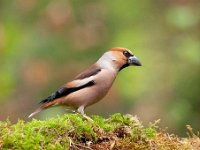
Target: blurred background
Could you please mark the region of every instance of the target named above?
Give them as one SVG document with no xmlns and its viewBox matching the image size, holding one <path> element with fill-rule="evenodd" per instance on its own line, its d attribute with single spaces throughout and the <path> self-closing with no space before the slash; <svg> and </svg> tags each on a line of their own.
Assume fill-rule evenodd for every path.
<svg viewBox="0 0 200 150">
<path fill-rule="evenodd" d="M 131 49 L 141 61 L 143 65 L 142 67 L 131 67 L 121 71 L 108 95 L 100 102 L 86 109 L 86 113 L 90 115 L 101 115 L 107 117 L 111 114 L 118 112 L 125 114 L 127 113 L 137 115 L 146 126 L 149 121 L 161 119 L 161 127 L 169 127 L 169 131 L 182 135 L 186 135 L 185 125 L 189 124 L 196 130 L 200 130 L 200 21 L 200 0 L 194 0 L 130 0 L 125 2 L 124 0 L 112 1 L 103 0 L 99 1 L 95 0 L 41 0 L 0 0 L 0 120 L 4 120 L 9 117 L 11 121 L 15 122 L 20 118 L 28 121 L 27 117 L 38 106 L 37 103 L 42 99 L 48 96 L 66 82 L 95 62 L 105 51 L 112 47 L 125 47 Z M 67 111 L 63 108 L 57 107 L 42 112 L 35 117 L 39 119 L 43 119 L 63 114 Z"/>
</svg>

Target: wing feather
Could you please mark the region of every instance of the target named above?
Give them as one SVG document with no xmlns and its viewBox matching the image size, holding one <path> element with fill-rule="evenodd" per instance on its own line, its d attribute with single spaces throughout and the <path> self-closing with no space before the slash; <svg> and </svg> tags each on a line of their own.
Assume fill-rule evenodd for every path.
<svg viewBox="0 0 200 150">
<path fill-rule="evenodd" d="M 66 84 L 62 87 L 57 90 L 57 91 L 53 93 L 48 97 L 40 102 L 41 104 L 49 102 L 67 95 L 71 93 L 75 92 L 84 88 L 89 87 L 95 85 L 95 82 L 94 75 L 98 74 L 101 70 L 100 68 L 95 65 L 92 66 L 92 67 L 80 74 L 75 78 L 75 80 Z"/>
<path fill-rule="evenodd" d="M 56 91 L 57 92 L 51 93 L 53 94 L 40 102 L 41 104 L 49 102 L 62 97 L 65 96 L 66 96 L 71 93 L 75 92 L 84 88 L 89 87 L 95 85 L 95 83 L 92 79 L 92 81 L 90 81 L 87 83 L 77 87 L 69 87 L 71 88 L 66 87 L 62 87 Z"/>
<path fill-rule="evenodd" d="M 77 76 L 76 75 L 75 80 L 80 79 L 84 79 L 98 74 L 101 70 L 101 68 L 96 65 L 91 66 L 89 69 L 88 69 L 83 72 Z"/>
</svg>

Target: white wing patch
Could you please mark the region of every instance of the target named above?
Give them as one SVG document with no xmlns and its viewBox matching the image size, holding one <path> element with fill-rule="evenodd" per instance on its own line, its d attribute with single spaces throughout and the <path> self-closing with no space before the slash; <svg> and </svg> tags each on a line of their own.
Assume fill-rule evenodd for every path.
<svg viewBox="0 0 200 150">
<path fill-rule="evenodd" d="M 84 78 L 86 79 L 74 80 L 73 82 L 75 85 L 75 87 L 79 87 L 84 85 L 94 80 L 94 76 L 90 76 L 92 77 Z"/>
</svg>

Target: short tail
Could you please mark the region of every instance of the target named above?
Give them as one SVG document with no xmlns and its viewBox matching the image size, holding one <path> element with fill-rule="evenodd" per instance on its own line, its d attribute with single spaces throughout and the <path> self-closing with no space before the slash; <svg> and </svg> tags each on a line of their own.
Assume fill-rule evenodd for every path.
<svg viewBox="0 0 200 150">
<path fill-rule="evenodd" d="M 43 109 L 40 107 L 37 109 L 32 113 L 27 117 L 30 118 L 35 115 L 42 111 Z"/>
<path fill-rule="evenodd" d="M 27 117 L 30 118 L 37 114 L 43 110 L 51 106 L 54 106 L 58 103 L 56 102 L 60 99 L 58 99 L 53 101 L 47 102 L 43 104 L 32 113 Z"/>
</svg>

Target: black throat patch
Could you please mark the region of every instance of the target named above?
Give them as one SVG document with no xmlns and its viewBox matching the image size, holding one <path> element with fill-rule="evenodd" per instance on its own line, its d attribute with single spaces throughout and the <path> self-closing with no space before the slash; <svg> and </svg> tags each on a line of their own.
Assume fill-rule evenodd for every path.
<svg viewBox="0 0 200 150">
<path fill-rule="evenodd" d="M 125 68 L 129 66 L 129 64 L 127 63 L 123 65 L 119 70 L 120 71 Z"/>
</svg>

